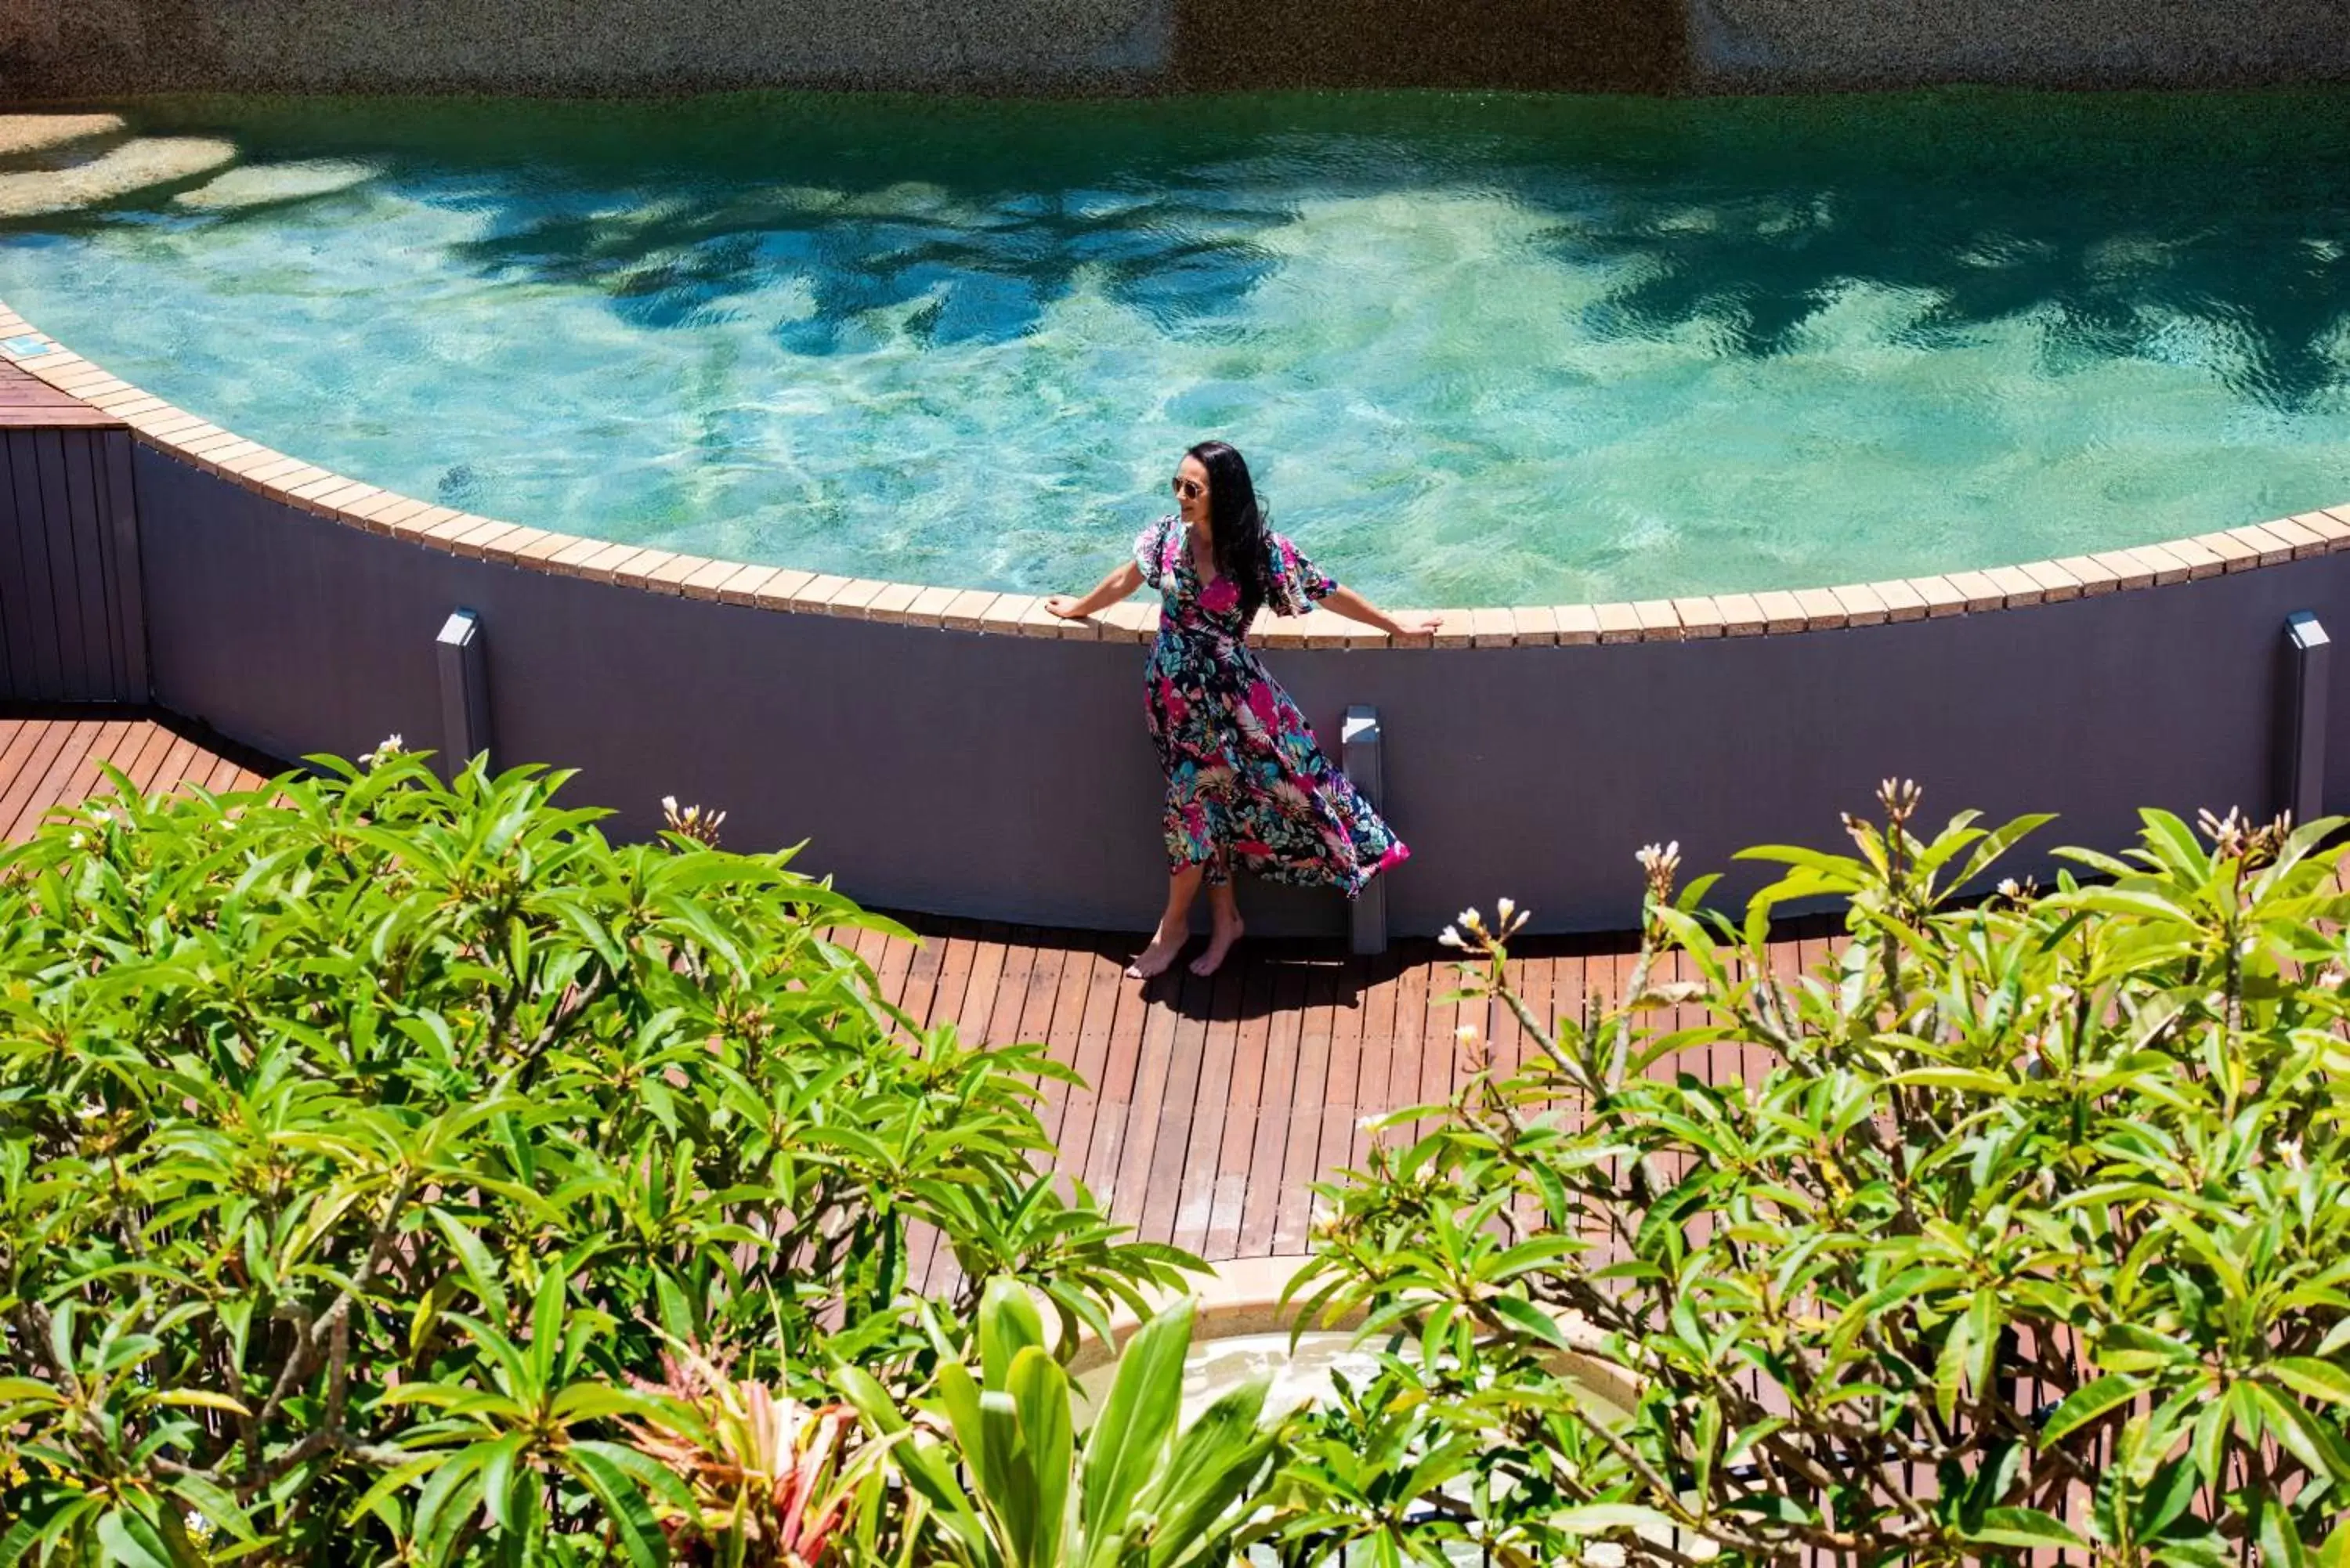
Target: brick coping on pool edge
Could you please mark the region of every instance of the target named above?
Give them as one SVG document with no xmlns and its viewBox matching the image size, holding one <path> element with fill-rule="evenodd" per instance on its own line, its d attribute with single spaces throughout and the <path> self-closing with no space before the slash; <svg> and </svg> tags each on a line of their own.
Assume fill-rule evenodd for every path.
<svg viewBox="0 0 2350 1568">
<path fill-rule="evenodd" d="M 817 614 L 994 634 L 1147 644 L 1156 634 L 1159 608 L 1131 598 L 1081 622 L 1050 617 L 1040 596 L 880 581 L 738 563 L 546 531 L 441 507 L 337 474 L 216 427 L 114 377 L 37 330 L 0 301 L 0 358 L 109 416 L 162 450 L 259 493 L 346 525 L 463 556 L 671 595 L 793 613 Z M 1253 639 L 1272 648 L 1350 649 L 1606 644 L 1817 631 L 2022 607 L 2180 582 L 2350 548 L 2350 504 L 2161 543 L 1982 570 L 1833 587 L 1582 605 L 1391 612 L 1442 616 L 1436 633 L 1391 637 L 1319 608 L 1301 618 L 1260 617 Z"/>
</svg>

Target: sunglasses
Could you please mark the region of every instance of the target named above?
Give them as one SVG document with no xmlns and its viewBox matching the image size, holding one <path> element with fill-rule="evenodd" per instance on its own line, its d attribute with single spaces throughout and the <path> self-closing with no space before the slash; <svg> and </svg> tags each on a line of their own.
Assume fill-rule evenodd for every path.
<svg viewBox="0 0 2350 1568">
<path fill-rule="evenodd" d="M 1205 493 L 1206 487 L 1198 482 L 1179 475 L 1171 481 L 1171 486 L 1174 493 L 1182 499 L 1194 499 Z"/>
</svg>

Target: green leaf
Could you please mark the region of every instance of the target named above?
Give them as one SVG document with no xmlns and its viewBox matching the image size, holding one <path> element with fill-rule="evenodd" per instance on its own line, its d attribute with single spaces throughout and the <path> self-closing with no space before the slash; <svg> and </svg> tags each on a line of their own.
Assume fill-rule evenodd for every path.
<svg viewBox="0 0 2350 1568">
<path fill-rule="evenodd" d="M 1544 1523 L 1569 1536 L 1592 1536 L 1624 1531 L 1672 1531 L 1676 1524 L 1670 1516 L 1650 1507 L 1622 1503 L 1599 1503 L 1572 1507 L 1545 1515 Z"/>
<path fill-rule="evenodd" d="M 1016 1280 L 999 1276 L 989 1281 L 982 1296 L 979 1316 L 979 1336 L 982 1353 L 982 1384 L 990 1388 L 1005 1388 L 1013 1358 L 1023 1349 L 1045 1345 L 1042 1319 L 1026 1288 Z"/>
<path fill-rule="evenodd" d="M 2042 1511 L 2018 1507 L 1994 1507 L 1984 1510 L 1980 1526 L 1963 1532 L 1966 1539 L 1979 1543 L 2035 1549 L 2084 1550 L 2088 1543 L 2056 1518 Z"/>
<path fill-rule="evenodd" d="M 1237 1512 L 1274 1453 L 1274 1434 L 1259 1427 L 1268 1384 L 1263 1378 L 1251 1380 L 1218 1399 L 1180 1436 L 1159 1482 L 1146 1490 L 1143 1501 L 1159 1525 L 1146 1568 L 1173 1568 L 1195 1542 L 1224 1533 L 1239 1522 Z M 1418 1476 L 1421 1493 L 1443 1483 L 1435 1472 L 1441 1460 L 1434 1455 Z"/>
<path fill-rule="evenodd" d="M 224 1530 L 243 1542 L 257 1540 L 257 1533 L 245 1511 L 228 1491 L 200 1476 L 185 1475 L 173 1478 L 165 1490 L 184 1501 L 217 1529 Z"/>
<path fill-rule="evenodd" d="M 1035 1479 L 1035 1511 L 1024 1554 L 1027 1563 L 1049 1566 L 1059 1563 L 1074 1450 L 1069 1384 L 1066 1373 L 1045 1350 L 1034 1345 L 1023 1348 L 1014 1356 L 1007 1379 L 1027 1464 Z"/>
<path fill-rule="evenodd" d="M 2312 1568 L 2350 1568 L 2350 1516 L 2345 1516 L 2333 1530 L 2318 1551 L 2311 1554 Z"/>
<path fill-rule="evenodd" d="M 2095 1344 L 2095 1357 L 2098 1364 L 2120 1371 L 2152 1371 L 2169 1366 L 2191 1365 L 2197 1358 L 2193 1348 L 2172 1337 L 2126 1324 L 2113 1324 L 2104 1329 Z"/>
<path fill-rule="evenodd" d="M 1124 1347 L 1102 1412 L 1087 1438 L 1081 1468 L 1080 1511 L 1084 1539 L 1097 1543 L 1125 1524 L 1141 1486 L 1167 1445 L 1179 1411 L 1183 1364 L 1190 1342 L 1193 1308 L 1187 1300 L 1163 1311 L 1143 1324 Z"/>
<path fill-rule="evenodd" d="M 2286 1450 L 2316 1475 L 2328 1478 L 2339 1484 L 2350 1485 L 2350 1468 L 2342 1464 L 2335 1440 L 2324 1431 L 2307 1410 L 2262 1384 L 2242 1384 L 2261 1407 L 2263 1425 Z"/>
<path fill-rule="evenodd" d="M 484 1501 L 492 1521 L 503 1532 L 514 1531 L 518 1519 L 512 1506 L 517 1460 L 530 1440 L 526 1435 L 517 1434 L 484 1446 L 482 1474 Z M 530 1483 L 525 1471 L 524 1485 Z"/>
<path fill-rule="evenodd" d="M 434 1205 L 427 1212 L 458 1256 L 463 1271 L 477 1299 L 497 1322 L 503 1324 L 509 1314 L 509 1306 L 494 1260 L 474 1232 L 442 1208 Z"/>
<path fill-rule="evenodd" d="M 1505 1295 L 1485 1297 L 1483 1304 L 1497 1316 L 1519 1330 L 1560 1349 L 1572 1349 L 1563 1329 L 1552 1317 L 1534 1303 L 1521 1297 Z"/>
<path fill-rule="evenodd" d="M 639 1486 L 605 1444 L 576 1441 L 559 1451 L 563 1464 L 588 1489 L 601 1509 L 633 1568 L 663 1568 L 671 1557 L 667 1539 Z"/>
<path fill-rule="evenodd" d="M 2140 1379 L 2119 1374 L 2107 1374 L 2090 1382 L 2068 1396 L 2050 1416 L 2039 1435 L 2042 1444 L 2053 1446 L 2075 1431 L 2137 1398 L 2147 1386 Z"/>
<path fill-rule="evenodd" d="M 2266 1366 L 2271 1376 L 2300 1394 L 2323 1402 L 2350 1407 L 2350 1372 L 2314 1357 L 2280 1357 Z"/>
<path fill-rule="evenodd" d="M 2257 1518 L 2256 1537 L 2260 1546 L 2263 1568 L 2307 1568 L 2307 1552 L 2287 1504 L 2272 1495 L 2256 1500 Z"/>
<path fill-rule="evenodd" d="M 99 1516 L 96 1533 L 110 1562 L 124 1568 L 186 1568 L 175 1561 L 161 1532 L 152 1522 L 129 1508 L 120 1505 Z"/>
</svg>

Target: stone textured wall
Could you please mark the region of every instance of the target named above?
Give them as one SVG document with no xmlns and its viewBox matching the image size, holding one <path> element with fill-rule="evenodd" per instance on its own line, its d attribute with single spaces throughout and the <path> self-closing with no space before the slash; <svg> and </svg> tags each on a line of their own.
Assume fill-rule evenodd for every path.
<svg viewBox="0 0 2350 1568">
<path fill-rule="evenodd" d="M 2201 86 L 2350 78 L 2350 0 L 1686 0 L 1690 86 L 1702 89 L 1777 90 L 1845 87 L 1885 87 L 1960 81 L 2054 87 Z"/>
<path fill-rule="evenodd" d="M 0 99 L 174 90 L 489 90 L 538 92 L 645 92 L 759 86 L 1107 88 L 1164 76 L 1170 50 L 1173 0 L 0 0 Z"/>
<path fill-rule="evenodd" d="M 1650 91 L 1767 90 L 1973 80 L 2074 86 L 2179 85 L 2350 77 L 2350 0 L 0 0 L 0 101 L 164 90 L 482 89 L 545 92 L 641 92 L 769 85 L 1061 92 L 1389 86 Z"/>
</svg>

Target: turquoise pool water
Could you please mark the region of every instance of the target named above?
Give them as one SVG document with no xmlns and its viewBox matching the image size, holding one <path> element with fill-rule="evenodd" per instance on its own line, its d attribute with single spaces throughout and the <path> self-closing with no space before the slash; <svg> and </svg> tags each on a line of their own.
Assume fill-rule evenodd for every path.
<svg viewBox="0 0 2350 1568">
<path fill-rule="evenodd" d="M 0 224 L 0 296 L 96 360 L 223 425 L 372 483 L 542 526 L 865 576 L 1043 590 L 1087 586 L 1159 510 L 1180 450 L 1213 434 L 1250 453 L 1280 525 L 1347 579 L 1395 604 L 1545 603 L 1825 583 L 1993 564 L 2149 541 L 2350 499 L 2350 99 L 2321 93 L 2075 97 L 1967 92 L 1867 98 L 1687 101 L 1357 94 L 1052 105 L 765 94 L 621 106 L 518 101 L 170 100 L 128 107 L 141 132 L 225 137 L 240 160 L 223 185 L 145 193 L 94 212 Z"/>
</svg>

